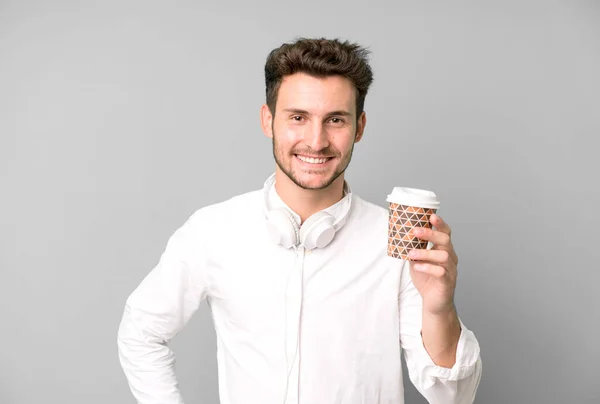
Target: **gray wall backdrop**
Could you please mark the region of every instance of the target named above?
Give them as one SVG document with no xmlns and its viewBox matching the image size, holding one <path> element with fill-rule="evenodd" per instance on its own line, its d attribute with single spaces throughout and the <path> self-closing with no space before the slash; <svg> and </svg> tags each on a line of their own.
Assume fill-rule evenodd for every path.
<svg viewBox="0 0 600 404">
<path fill-rule="evenodd" d="M 269 50 L 297 36 L 342 37 L 370 46 L 376 81 L 366 103 L 368 122 L 365 139 L 357 146 L 348 176 L 356 193 L 385 207 L 386 193 L 395 185 L 431 188 L 440 195 L 443 205 L 440 214 L 453 226 L 455 245 L 461 259 L 457 303 L 461 317 L 480 339 L 484 368 L 477 403 L 599 403 L 600 317 L 597 293 L 599 281 L 598 154 L 600 127 L 600 3 L 592 1 L 446 2 L 276 2 L 126 1 L 82 2 L 59 0 L 50 2 L 0 1 L 0 404 L 53 403 L 133 403 L 117 359 L 116 332 L 126 297 L 158 260 L 169 236 L 198 208 L 259 187 L 274 168 L 270 141 L 261 134 L 258 111 L 264 97 L 263 64 Z M 217 403 L 215 333 L 205 304 L 174 342 L 182 391 L 187 403 Z M 412 386 L 408 386 L 407 403 L 425 403 Z M 251 240 L 252 229 L 242 229 Z"/>
</svg>

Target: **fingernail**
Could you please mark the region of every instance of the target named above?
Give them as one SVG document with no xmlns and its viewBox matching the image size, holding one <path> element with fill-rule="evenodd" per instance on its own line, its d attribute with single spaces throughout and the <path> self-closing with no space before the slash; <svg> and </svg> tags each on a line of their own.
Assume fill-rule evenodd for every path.
<svg viewBox="0 0 600 404">
<path fill-rule="evenodd" d="M 420 228 L 415 228 L 412 230 L 412 234 L 413 234 L 417 236 L 422 234 L 423 232 L 424 231 Z"/>
</svg>

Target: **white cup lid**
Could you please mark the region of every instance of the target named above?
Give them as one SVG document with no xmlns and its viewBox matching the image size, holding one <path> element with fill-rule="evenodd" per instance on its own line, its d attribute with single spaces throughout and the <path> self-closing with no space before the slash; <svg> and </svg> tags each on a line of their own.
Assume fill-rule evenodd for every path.
<svg viewBox="0 0 600 404">
<path fill-rule="evenodd" d="M 403 187 L 394 187 L 392 193 L 387 196 L 387 202 L 389 202 L 403 205 L 421 207 L 431 209 L 438 209 L 440 205 L 440 202 L 434 192 L 427 190 Z"/>
</svg>

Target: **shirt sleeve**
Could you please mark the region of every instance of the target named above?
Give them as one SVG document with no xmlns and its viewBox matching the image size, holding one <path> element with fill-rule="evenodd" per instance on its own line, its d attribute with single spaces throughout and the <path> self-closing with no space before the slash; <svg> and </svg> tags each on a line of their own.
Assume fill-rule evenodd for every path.
<svg viewBox="0 0 600 404">
<path fill-rule="evenodd" d="M 157 265 L 153 268 L 126 300 L 124 311 L 119 327 L 117 341 L 119 359 L 133 395 L 139 404 L 183 404 L 174 370 L 175 356 L 168 343 L 186 324 L 208 293 L 209 283 L 205 274 L 204 255 L 201 250 L 203 244 L 198 235 L 198 211 L 170 237 Z"/>
<path fill-rule="evenodd" d="M 431 404 L 470 404 L 474 402 L 477 389 L 481 378 L 482 368 L 479 343 L 472 331 L 468 330 L 460 319 L 461 332 L 457 348 L 455 365 L 451 368 L 446 368 L 435 365 L 425 348 L 421 337 L 422 321 L 422 298 L 412 282 L 409 269 L 410 262 L 405 262 L 402 272 L 401 281 L 401 289 L 399 301 L 400 342 L 409 373 L 410 380 L 416 388 L 427 400 Z"/>
</svg>

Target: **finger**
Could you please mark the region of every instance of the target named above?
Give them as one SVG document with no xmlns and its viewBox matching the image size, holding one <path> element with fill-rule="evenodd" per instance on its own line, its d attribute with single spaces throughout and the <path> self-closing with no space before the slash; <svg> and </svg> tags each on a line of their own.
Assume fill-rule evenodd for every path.
<svg viewBox="0 0 600 404">
<path fill-rule="evenodd" d="M 429 241 L 440 247 L 448 247 L 448 250 L 451 246 L 451 242 L 450 235 L 437 230 L 421 227 L 416 227 L 411 230 L 413 235 L 420 239 Z"/>
<path fill-rule="evenodd" d="M 447 270 L 440 266 L 432 264 L 427 263 L 415 262 L 411 262 L 411 268 L 418 272 L 424 273 L 437 278 L 441 278 L 446 274 Z"/>
<path fill-rule="evenodd" d="M 431 223 L 437 230 L 447 234 L 451 237 L 451 228 L 440 216 L 436 214 L 432 214 L 430 218 Z"/>
<path fill-rule="evenodd" d="M 443 250 L 432 250 L 414 249 L 409 252 L 409 257 L 413 260 L 420 261 L 424 261 L 442 266 L 448 268 L 452 257 L 449 251 Z"/>
<path fill-rule="evenodd" d="M 420 239 L 431 241 L 434 245 L 430 251 L 438 251 L 440 250 L 447 251 L 450 255 L 455 264 L 458 265 L 458 257 L 455 251 L 451 241 L 450 235 L 436 230 L 425 228 L 415 228 L 412 230 L 412 234 Z"/>
<path fill-rule="evenodd" d="M 450 245 L 451 243 L 452 228 L 438 215 L 435 213 L 431 215 L 430 221 L 437 230 L 447 234 L 450 239 Z M 456 265 L 458 265 L 458 257 L 453 247 L 448 249 L 452 258 Z"/>
</svg>

